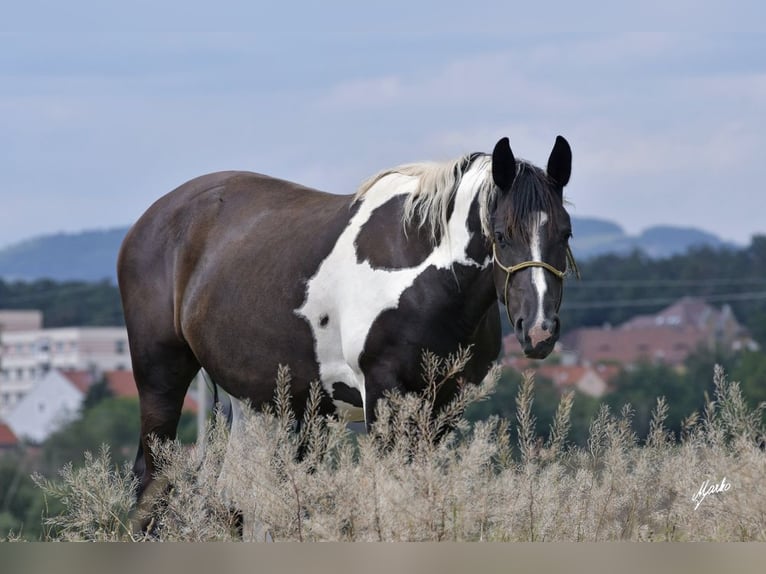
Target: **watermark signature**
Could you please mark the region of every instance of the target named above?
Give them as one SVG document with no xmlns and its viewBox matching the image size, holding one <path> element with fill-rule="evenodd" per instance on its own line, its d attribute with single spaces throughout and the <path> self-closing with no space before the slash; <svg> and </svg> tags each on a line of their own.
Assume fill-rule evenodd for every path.
<svg viewBox="0 0 766 574">
<path fill-rule="evenodd" d="M 696 503 L 695 510 L 699 507 L 703 500 L 709 495 L 725 492 L 731 489 L 731 483 L 728 482 L 724 476 L 720 483 L 712 483 L 708 480 L 704 481 L 697 492 L 692 498 L 692 502 Z"/>
</svg>

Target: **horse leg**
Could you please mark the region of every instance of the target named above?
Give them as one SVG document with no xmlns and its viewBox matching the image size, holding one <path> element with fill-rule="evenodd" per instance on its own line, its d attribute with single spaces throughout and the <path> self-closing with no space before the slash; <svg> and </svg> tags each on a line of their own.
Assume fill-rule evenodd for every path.
<svg viewBox="0 0 766 574">
<path fill-rule="evenodd" d="M 228 503 L 232 518 L 232 527 L 238 538 L 243 541 L 254 542 L 272 541 L 269 527 L 257 518 L 252 499 L 237 487 L 238 478 L 242 472 L 242 461 L 246 459 L 241 453 L 246 440 L 246 416 L 261 416 L 249 409 L 238 399 L 230 396 L 230 414 L 228 443 L 218 480 L 217 486 L 224 500 Z"/>
<path fill-rule="evenodd" d="M 146 530 L 151 521 L 151 511 L 145 508 L 144 501 L 154 499 L 158 489 L 166 486 L 157 484 L 155 480 L 156 466 L 151 447 L 151 440 L 167 441 L 175 439 L 185 396 L 189 386 L 200 365 L 188 347 L 179 345 L 157 345 L 154 352 L 136 353 L 144 360 L 134 362 L 134 374 L 139 394 L 141 427 L 139 447 L 133 471 L 138 479 L 137 506 L 140 513 L 140 527 L 142 531 Z"/>
</svg>

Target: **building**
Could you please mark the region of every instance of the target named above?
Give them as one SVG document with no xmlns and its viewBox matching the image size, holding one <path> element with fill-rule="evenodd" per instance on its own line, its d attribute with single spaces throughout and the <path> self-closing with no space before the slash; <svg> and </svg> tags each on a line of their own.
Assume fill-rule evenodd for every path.
<svg viewBox="0 0 766 574">
<path fill-rule="evenodd" d="M 0 334 L 4 332 L 38 330 L 42 328 L 43 322 L 43 315 L 41 311 L 37 310 L 0 310 Z"/>
<path fill-rule="evenodd" d="M 510 368 L 522 373 L 526 371 L 532 371 L 541 377 L 551 380 L 558 391 L 562 393 L 572 389 L 587 395 L 598 398 L 610 391 L 611 387 L 611 381 L 620 373 L 620 368 L 616 365 L 601 365 L 585 366 L 567 361 L 558 361 L 568 357 L 556 352 L 556 363 L 544 362 L 525 358 L 518 354 L 506 354 L 501 362 L 506 368 Z"/>
<path fill-rule="evenodd" d="M 87 386 L 82 384 L 80 376 L 74 377 L 56 369 L 47 371 L 34 385 L 14 406 L 4 419 L 15 435 L 21 439 L 37 444 L 44 441 L 48 436 L 78 416 L 83 399 L 87 391 Z"/>
<path fill-rule="evenodd" d="M 10 451 L 16 448 L 19 443 L 18 439 L 11 429 L 7 424 L 0 422 L 0 453 Z"/>
<path fill-rule="evenodd" d="M 586 395 L 599 398 L 606 394 L 609 389 L 609 380 L 616 375 L 619 370 L 615 368 L 601 366 L 595 367 L 575 365 L 542 365 L 535 370 L 539 375 L 552 380 L 556 388 L 562 393 L 571 390 L 575 390 Z"/>
<path fill-rule="evenodd" d="M 126 370 L 131 368 L 126 329 L 121 327 L 67 327 L 63 328 L 6 329 L 0 332 L 0 418 L 5 417 L 25 394 L 51 370 L 56 369 L 63 371 L 90 371 L 96 376 L 104 371 L 117 370 Z"/>
<path fill-rule="evenodd" d="M 64 371 L 55 368 L 48 371 L 18 402 L 6 417 L 7 425 L 15 436 L 32 443 L 39 444 L 65 425 L 80 416 L 82 405 L 90 387 L 95 383 L 104 380 L 109 391 L 116 398 L 138 398 L 138 393 L 131 371 L 106 371 L 97 376 L 91 371 L 74 370 Z M 188 394 L 185 399 L 183 409 L 192 412 L 197 412 L 197 403 Z"/>
<path fill-rule="evenodd" d="M 643 361 L 666 364 L 675 367 L 681 367 L 688 356 L 699 348 L 711 349 L 717 346 L 733 350 L 750 349 L 755 350 L 759 347 L 743 326 L 737 321 L 728 305 L 719 310 L 700 299 L 685 297 L 656 314 L 638 316 L 616 327 L 588 328 L 575 329 L 561 337 L 561 345 L 565 352 L 572 353 L 577 357 L 578 365 L 596 365 L 606 363 L 617 363 L 623 365 L 630 365 Z"/>
</svg>

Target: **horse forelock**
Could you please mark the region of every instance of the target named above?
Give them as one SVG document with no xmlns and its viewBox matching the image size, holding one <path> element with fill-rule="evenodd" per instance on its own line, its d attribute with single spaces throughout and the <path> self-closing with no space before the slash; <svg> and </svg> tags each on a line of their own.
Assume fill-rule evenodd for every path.
<svg viewBox="0 0 766 574">
<path fill-rule="evenodd" d="M 485 198 L 489 195 L 489 188 L 494 187 L 489 176 L 490 156 L 480 153 L 472 153 L 448 162 L 424 162 L 403 165 L 380 172 L 364 182 L 357 191 L 354 201 L 362 200 L 372 188 L 383 184 L 387 177 L 396 174 L 418 179 L 416 186 L 410 187 L 403 208 L 402 223 L 406 230 L 411 225 L 426 230 L 433 244 L 437 243 L 440 238 L 448 234 L 448 223 L 450 207 L 466 174 L 473 169 L 480 170 L 479 184 L 466 192 L 479 193 Z M 401 192 L 396 189 L 391 189 L 392 195 Z M 488 227 L 481 223 L 486 235 Z M 481 203 L 485 203 L 487 199 L 483 199 Z"/>
<path fill-rule="evenodd" d="M 504 221 L 509 233 L 528 240 L 530 225 L 535 222 L 530 220 L 530 215 L 542 212 L 547 214 L 551 224 L 546 228 L 551 232 L 559 228 L 559 221 L 557 205 L 560 201 L 545 171 L 524 160 L 517 160 L 517 170 L 509 195 L 510 201 L 504 202 L 501 208 L 498 204 L 498 210 L 493 216 Z M 488 202 L 494 202 L 497 189 L 493 186 Z M 485 229 L 486 234 L 490 229 Z"/>
</svg>

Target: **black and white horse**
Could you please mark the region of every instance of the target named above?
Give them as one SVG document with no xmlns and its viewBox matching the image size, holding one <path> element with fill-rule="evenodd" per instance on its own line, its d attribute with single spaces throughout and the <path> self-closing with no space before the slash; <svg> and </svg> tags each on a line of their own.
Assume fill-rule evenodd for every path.
<svg viewBox="0 0 766 574">
<path fill-rule="evenodd" d="M 301 416 L 312 380 L 322 382 L 324 413 L 344 412 L 348 419 L 373 423 L 376 403 L 386 391 L 416 392 L 422 389 L 421 354 L 426 349 L 443 357 L 471 344 L 473 355 L 463 374 L 467 380 L 480 382 L 499 353 L 501 336 L 498 298 L 504 305 L 524 353 L 538 359 L 549 355 L 559 335 L 559 311 L 572 227 L 561 196 L 571 172 L 571 150 L 564 137 L 557 137 L 545 171 L 513 156 L 507 137 L 497 143 L 492 154 L 473 154 L 452 162 L 411 164 L 384 171 L 364 183 L 355 195 L 333 195 L 250 172 L 219 172 L 193 179 L 156 201 L 129 231 L 119 254 L 118 275 L 141 410 L 141 442 L 135 468 L 142 493 L 151 481 L 155 466 L 146 440 L 152 435 L 160 439 L 174 438 L 185 394 L 192 379 L 202 367 L 224 391 L 257 407 L 273 399 L 278 364 L 290 365 L 296 414 Z"/>
</svg>

